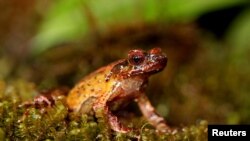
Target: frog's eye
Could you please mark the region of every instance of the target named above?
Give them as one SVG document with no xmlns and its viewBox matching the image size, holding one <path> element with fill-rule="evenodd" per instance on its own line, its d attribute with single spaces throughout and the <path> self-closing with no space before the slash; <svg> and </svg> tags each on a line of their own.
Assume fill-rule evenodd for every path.
<svg viewBox="0 0 250 141">
<path fill-rule="evenodd" d="M 144 61 L 145 57 L 144 53 L 142 51 L 138 50 L 133 50 L 135 51 L 130 52 L 128 56 L 129 63 L 133 65 L 139 65 Z"/>
</svg>

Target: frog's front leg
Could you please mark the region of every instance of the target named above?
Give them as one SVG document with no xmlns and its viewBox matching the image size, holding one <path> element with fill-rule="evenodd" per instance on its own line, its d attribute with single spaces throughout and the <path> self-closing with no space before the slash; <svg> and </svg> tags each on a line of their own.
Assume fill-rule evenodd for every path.
<svg viewBox="0 0 250 141">
<path fill-rule="evenodd" d="M 94 110 L 97 118 L 107 118 L 105 119 L 109 121 L 108 122 L 111 127 L 111 129 L 117 132 L 123 133 L 127 133 L 127 132 L 131 131 L 131 129 L 123 126 L 115 115 L 113 115 L 111 111 L 110 111 L 108 106 L 105 104 L 101 104 L 99 103 L 93 107 Z"/>
<path fill-rule="evenodd" d="M 146 118 L 149 122 L 151 124 L 158 130 L 161 132 L 169 132 L 171 130 L 169 126 L 166 123 L 164 119 L 164 118 L 157 114 L 154 107 L 153 107 L 148 99 L 144 93 L 142 93 L 136 100 L 136 101 L 138 104 L 141 111 Z"/>
</svg>

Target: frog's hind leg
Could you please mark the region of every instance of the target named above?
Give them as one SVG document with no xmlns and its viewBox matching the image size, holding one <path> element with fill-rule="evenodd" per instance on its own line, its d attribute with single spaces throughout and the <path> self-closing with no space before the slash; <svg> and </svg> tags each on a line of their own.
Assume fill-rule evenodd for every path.
<svg viewBox="0 0 250 141">
<path fill-rule="evenodd" d="M 158 114 L 155 110 L 155 108 L 153 107 L 148 99 L 144 93 L 141 93 L 140 97 L 137 100 L 136 98 L 136 102 L 137 102 L 142 113 L 153 126 L 156 127 L 157 130 L 161 132 L 170 132 L 171 130 L 170 128 L 166 123 L 164 119 L 164 118 L 159 115 Z"/>
</svg>

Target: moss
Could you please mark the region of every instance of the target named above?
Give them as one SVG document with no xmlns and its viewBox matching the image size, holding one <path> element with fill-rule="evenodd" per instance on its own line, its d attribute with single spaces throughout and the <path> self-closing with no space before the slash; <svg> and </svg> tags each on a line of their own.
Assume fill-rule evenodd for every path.
<svg viewBox="0 0 250 141">
<path fill-rule="evenodd" d="M 188 140 L 199 141 L 206 140 L 207 136 L 207 123 L 202 120 L 199 124 L 188 127 L 185 127 L 166 134 L 157 133 L 155 129 L 144 121 L 143 123 L 137 123 L 141 125 L 132 125 L 132 127 L 141 127 L 135 130 L 126 134 L 115 132 L 110 129 L 105 119 L 101 117 L 96 119 L 95 117 L 88 115 L 83 115 L 70 113 L 64 103 L 64 99 L 56 99 L 54 106 L 36 106 L 35 104 L 27 106 L 23 106 L 23 102 L 21 96 L 24 92 L 28 95 L 32 95 L 33 91 L 27 88 L 25 92 L 23 88 L 21 95 L 15 84 L 1 87 L 0 102 L 0 140 L 32 140 L 36 141 L 43 140 L 56 140 L 60 141 L 63 140 L 72 141 L 70 140 L 79 141 L 85 141 L 98 140 L 102 141 L 113 140 L 120 141 L 137 140 L 139 139 L 144 141 L 157 140 L 161 141 L 166 140 L 178 141 L 181 140 Z M 17 82 L 22 85 L 29 85 L 29 83 L 23 82 Z M 133 119 L 129 121 L 138 121 L 138 116 Z M 129 123 L 130 125 L 137 122 Z"/>
</svg>

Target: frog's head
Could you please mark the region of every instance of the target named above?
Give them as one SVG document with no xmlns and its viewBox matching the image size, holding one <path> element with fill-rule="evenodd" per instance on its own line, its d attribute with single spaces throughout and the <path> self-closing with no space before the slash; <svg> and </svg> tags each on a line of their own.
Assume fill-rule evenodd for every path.
<svg viewBox="0 0 250 141">
<path fill-rule="evenodd" d="M 128 56 L 129 57 L 116 65 L 114 67 L 112 70 L 115 74 L 120 74 L 127 77 L 141 75 L 148 75 L 159 72 L 160 71 L 164 69 L 167 63 L 167 59 L 166 55 L 162 52 L 160 48 L 153 48 L 147 52 L 139 49 L 129 51 Z"/>
</svg>

